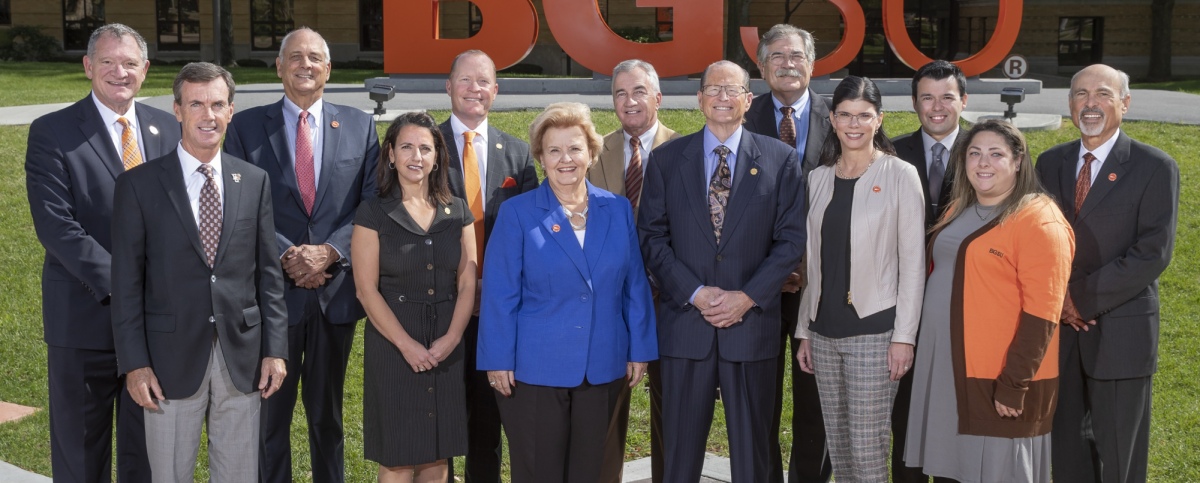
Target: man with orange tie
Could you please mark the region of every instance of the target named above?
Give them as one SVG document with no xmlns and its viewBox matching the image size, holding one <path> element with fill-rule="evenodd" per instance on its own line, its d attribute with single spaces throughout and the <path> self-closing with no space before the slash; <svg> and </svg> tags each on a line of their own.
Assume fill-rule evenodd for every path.
<svg viewBox="0 0 1200 483">
<path fill-rule="evenodd" d="M 605 136 L 598 162 L 589 169 L 588 180 L 597 187 L 629 198 L 636 216 L 639 204 L 646 160 L 652 150 L 681 135 L 660 123 L 657 114 L 662 98 L 659 79 L 653 65 L 641 60 L 633 59 L 619 63 L 613 70 L 612 85 L 614 108 L 622 127 Z M 628 425 L 631 388 L 627 387 L 622 393 L 610 422 L 600 483 L 621 483 Z M 658 361 L 649 362 L 651 456 L 652 482 L 661 483 L 663 473 L 662 392 Z"/>
<path fill-rule="evenodd" d="M 108 24 L 93 31 L 83 64 L 93 92 L 75 104 L 35 120 L 30 127 L 25 167 L 28 197 L 36 234 L 46 250 L 42 274 L 44 339 L 47 345 L 51 458 L 54 481 L 87 482 L 110 481 L 114 402 L 117 415 L 117 477 L 119 481 L 150 481 L 145 444 L 144 411 L 131 398 L 118 374 L 110 312 L 111 220 L 115 181 L 123 172 L 174 150 L 181 138 L 180 126 L 174 115 L 133 101 L 149 69 L 146 42 L 136 31 L 122 24 Z"/>
<path fill-rule="evenodd" d="M 466 200 L 475 218 L 474 226 L 481 269 L 486 265 L 484 249 L 502 202 L 539 186 L 536 171 L 527 143 L 488 125 L 488 113 L 498 91 L 495 64 L 483 51 L 469 50 L 458 55 L 453 61 L 446 87 L 452 106 L 451 118 L 440 125 L 450 156 L 449 184 L 453 195 Z M 476 287 L 474 314 L 464 333 L 466 361 L 466 391 L 468 410 L 468 452 L 466 456 L 465 475 L 467 483 L 501 483 L 501 424 L 496 399 L 485 373 L 474 369 L 477 343 L 479 300 L 482 284 Z"/>
</svg>

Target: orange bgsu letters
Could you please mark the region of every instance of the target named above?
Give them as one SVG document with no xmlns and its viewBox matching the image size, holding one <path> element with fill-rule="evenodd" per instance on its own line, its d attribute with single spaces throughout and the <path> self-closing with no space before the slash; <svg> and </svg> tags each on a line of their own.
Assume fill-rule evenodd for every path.
<svg viewBox="0 0 1200 483">
<path fill-rule="evenodd" d="M 838 9 L 845 23 L 845 32 L 837 47 L 827 55 L 816 61 L 813 70 L 812 76 L 821 76 L 830 74 L 844 67 L 854 60 L 862 46 L 865 36 L 865 18 L 863 10 L 857 0 L 830 0 Z M 757 64 L 757 50 L 760 37 L 757 27 L 741 27 L 742 42 L 751 59 Z"/>
<path fill-rule="evenodd" d="M 995 30 L 987 44 L 976 54 L 955 63 L 967 77 L 976 76 L 1000 64 L 1008 54 L 1017 39 L 1022 18 L 1023 0 L 999 0 L 999 10 Z M 900 60 L 912 69 L 917 69 L 933 60 L 921 53 L 908 36 L 905 25 L 903 0 L 884 0 L 882 5 L 885 34 L 891 48 Z"/>
<path fill-rule="evenodd" d="M 472 0 L 485 19 L 478 33 L 467 39 L 438 39 L 439 17 L 438 0 L 384 0 L 383 8 L 384 40 L 385 51 L 384 56 L 385 72 L 400 74 L 428 74 L 447 73 L 455 56 L 464 51 L 472 49 L 484 50 L 492 58 L 498 70 L 519 63 L 532 49 L 537 37 L 538 29 L 537 13 L 531 0 Z"/>
<path fill-rule="evenodd" d="M 673 7 L 674 37 L 668 42 L 645 44 L 627 40 L 614 33 L 602 18 L 596 0 L 543 0 L 543 6 L 548 24 L 559 46 L 573 59 L 589 69 L 599 73 L 610 74 L 616 65 L 625 60 L 635 58 L 651 63 L 661 77 L 686 75 L 698 72 L 722 57 L 724 0 L 637 0 L 637 7 Z"/>
</svg>

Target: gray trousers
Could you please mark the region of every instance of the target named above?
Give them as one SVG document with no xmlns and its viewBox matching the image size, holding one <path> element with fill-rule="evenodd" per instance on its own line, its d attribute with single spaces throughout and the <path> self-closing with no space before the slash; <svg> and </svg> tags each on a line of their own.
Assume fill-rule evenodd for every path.
<svg viewBox="0 0 1200 483">
<path fill-rule="evenodd" d="M 887 463 L 890 455 L 891 422 L 890 417 L 899 381 L 891 381 L 887 358 L 892 331 L 881 334 L 857 336 L 835 339 L 812 333 L 811 347 L 815 374 L 821 401 L 827 440 L 835 480 L 842 483 L 888 483 Z"/>
<path fill-rule="evenodd" d="M 145 410 L 146 441 L 153 483 L 192 483 L 203 427 L 207 420 L 210 482 L 216 483 L 257 481 L 258 469 L 260 392 L 242 393 L 235 388 L 229 375 L 219 342 L 214 340 L 206 373 L 197 393 L 188 398 L 159 401 L 157 411 Z"/>
</svg>

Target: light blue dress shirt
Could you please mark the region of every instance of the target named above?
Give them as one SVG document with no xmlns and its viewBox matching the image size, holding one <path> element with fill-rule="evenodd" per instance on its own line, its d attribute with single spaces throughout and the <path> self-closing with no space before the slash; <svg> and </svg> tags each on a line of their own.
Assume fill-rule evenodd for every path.
<svg viewBox="0 0 1200 483">
<path fill-rule="evenodd" d="M 704 165 L 705 169 L 704 192 L 708 192 L 712 177 L 719 163 L 719 155 L 714 152 L 717 147 L 723 145 L 731 151 L 726 159 L 730 172 L 731 184 L 735 173 L 740 142 L 744 129 L 740 126 L 723 144 L 705 125 L 703 132 Z M 693 293 L 689 299 L 689 303 L 694 303 L 694 298 L 704 286 L 700 285 Z"/>
</svg>

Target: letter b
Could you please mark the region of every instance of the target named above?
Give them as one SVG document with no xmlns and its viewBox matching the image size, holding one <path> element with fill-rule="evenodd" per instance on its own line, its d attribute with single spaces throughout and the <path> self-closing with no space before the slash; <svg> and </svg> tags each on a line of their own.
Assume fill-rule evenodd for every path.
<svg viewBox="0 0 1200 483">
<path fill-rule="evenodd" d="M 455 56 L 464 51 L 474 49 L 485 50 L 499 70 L 518 63 L 531 51 L 537 37 L 538 29 L 537 13 L 531 0 L 472 0 L 483 15 L 483 24 L 477 34 L 467 39 L 438 39 L 439 23 L 439 4 L 437 0 L 384 0 L 384 63 L 386 72 L 400 74 L 428 74 L 447 73 Z"/>
</svg>

